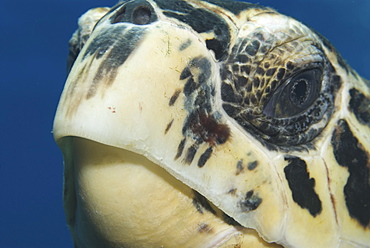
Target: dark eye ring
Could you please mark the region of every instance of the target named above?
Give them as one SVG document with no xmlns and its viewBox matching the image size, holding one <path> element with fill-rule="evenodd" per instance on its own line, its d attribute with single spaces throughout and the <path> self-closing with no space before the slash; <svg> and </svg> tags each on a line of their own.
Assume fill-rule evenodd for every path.
<svg viewBox="0 0 370 248">
<path fill-rule="evenodd" d="M 264 109 L 264 112 L 267 116 L 275 118 L 287 118 L 295 116 L 303 112 L 309 108 L 316 100 L 319 96 L 321 88 L 322 74 L 322 70 L 318 68 L 313 69 L 305 70 L 286 80 L 285 83 L 278 87 L 278 88 L 273 94 L 271 98 L 266 105 Z"/>
</svg>

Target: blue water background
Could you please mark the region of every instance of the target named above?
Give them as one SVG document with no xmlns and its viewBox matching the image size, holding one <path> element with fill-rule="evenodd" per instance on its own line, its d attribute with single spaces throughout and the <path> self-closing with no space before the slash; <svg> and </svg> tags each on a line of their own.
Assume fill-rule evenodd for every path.
<svg viewBox="0 0 370 248">
<path fill-rule="evenodd" d="M 66 78 L 66 58 L 68 50 L 67 42 L 77 26 L 77 18 L 88 9 L 93 7 L 114 5 L 117 0 L 18 0 L 0 0 L 0 141 L 0 248 L 51 247 L 64 248 L 73 247 L 66 224 L 62 204 L 62 156 L 54 142 L 51 132 L 54 113 Z M 259 0 L 260 4 L 271 6 L 281 12 L 297 18 L 320 32 L 334 44 L 348 62 L 363 76 L 370 79 L 370 0 Z"/>
</svg>

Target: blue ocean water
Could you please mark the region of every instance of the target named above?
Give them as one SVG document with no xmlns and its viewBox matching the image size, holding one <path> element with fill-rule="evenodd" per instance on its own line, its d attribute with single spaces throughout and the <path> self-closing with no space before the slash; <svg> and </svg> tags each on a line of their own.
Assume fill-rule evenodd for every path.
<svg viewBox="0 0 370 248">
<path fill-rule="evenodd" d="M 68 51 L 68 41 L 77 26 L 77 18 L 88 9 L 93 7 L 114 5 L 117 0 L 18 0 L 2 0 L 0 4 L 0 117 L 1 136 L 0 157 L 0 248 L 20 248 L 41 247 L 70 248 L 72 244 L 65 222 L 62 200 L 62 156 L 53 139 L 51 132 L 54 113 L 66 78 L 66 58 Z M 259 0 L 258 3 L 272 7 L 309 25 L 327 37 L 337 48 L 350 65 L 366 78 L 370 79 L 370 0 Z"/>
</svg>

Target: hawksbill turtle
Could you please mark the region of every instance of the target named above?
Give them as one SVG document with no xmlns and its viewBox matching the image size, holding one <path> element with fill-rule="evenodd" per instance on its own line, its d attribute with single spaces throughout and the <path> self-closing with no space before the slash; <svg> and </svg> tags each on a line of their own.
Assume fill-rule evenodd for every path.
<svg viewBox="0 0 370 248">
<path fill-rule="evenodd" d="M 134 0 L 120 2 L 112 8 L 98 8 L 90 10 L 79 19 L 79 28 L 70 40 L 69 75 L 56 113 L 53 132 L 56 141 L 63 153 L 65 163 L 64 182 L 64 199 L 67 221 L 76 247 L 328 247 L 370 247 L 370 84 L 346 63 L 327 39 L 303 24 L 270 8 L 243 2 L 220 0 Z"/>
</svg>

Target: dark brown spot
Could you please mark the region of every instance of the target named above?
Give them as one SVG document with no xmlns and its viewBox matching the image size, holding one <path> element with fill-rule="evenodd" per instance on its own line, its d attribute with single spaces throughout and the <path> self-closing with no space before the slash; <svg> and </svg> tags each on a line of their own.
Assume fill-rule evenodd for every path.
<svg viewBox="0 0 370 248">
<path fill-rule="evenodd" d="M 352 88 L 349 92 L 350 92 L 351 99 L 349 103 L 350 110 L 353 112 L 360 123 L 365 125 L 370 126 L 370 99 L 366 97 L 366 96 L 356 89 Z"/>
<path fill-rule="evenodd" d="M 247 83 L 247 84 L 245 89 L 247 93 L 250 93 L 252 90 L 253 86 L 252 82 L 251 82 Z"/>
<path fill-rule="evenodd" d="M 247 45 L 245 49 L 245 51 L 248 55 L 253 56 L 257 54 L 260 44 L 259 41 L 256 40 L 250 44 Z"/>
<path fill-rule="evenodd" d="M 247 56 L 245 55 L 240 54 L 240 56 L 239 54 L 236 58 L 237 61 L 244 64 L 248 62 L 249 60 Z"/>
<path fill-rule="evenodd" d="M 248 75 L 249 73 L 250 75 L 251 67 L 247 65 L 243 65 L 242 67 L 241 65 L 241 72 L 243 72 Z"/>
<path fill-rule="evenodd" d="M 267 86 L 265 89 L 265 93 L 267 94 L 271 92 L 271 86 Z"/>
<path fill-rule="evenodd" d="M 270 84 L 271 90 L 275 90 L 278 85 L 278 81 L 277 80 L 273 80 Z"/>
<path fill-rule="evenodd" d="M 280 68 L 278 71 L 277 75 L 277 79 L 280 80 L 282 80 L 285 74 L 285 69 L 284 68 Z"/>
<path fill-rule="evenodd" d="M 178 147 L 176 157 L 175 155 L 175 160 L 179 158 L 182 154 L 185 146 L 186 139 L 183 139 L 180 143 Z"/>
<path fill-rule="evenodd" d="M 198 149 L 196 145 L 192 145 L 192 146 L 188 148 L 186 156 L 185 161 L 187 164 L 191 164 L 197 151 L 197 149 Z"/>
<path fill-rule="evenodd" d="M 347 208 L 350 216 L 358 221 L 363 227 L 368 228 L 370 227 L 370 167 L 369 155 L 357 138 L 353 134 L 348 124 L 345 120 L 342 119 L 338 121 L 336 129 L 334 130 L 331 142 L 333 146 L 335 158 L 340 166 L 346 167 L 348 168 L 349 176 L 346 184 L 343 190 L 343 195 L 344 193 Z"/>
<path fill-rule="evenodd" d="M 222 144 L 226 142 L 230 136 L 230 131 L 229 127 L 225 124 L 221 124 L 217 122 L 217 121 L 213 116 L 197 111 L 196 117 L 194 115 L 190 121 L 190 128 L 193 133 L 197 136 L 201 138 L 201 140 L 208 143 L 212 146 L 214 146 L 218 144 Z"/>
<path fill-rule="evenodd" d="M 319 197 L 315 191 L 315 178 L 310 178 L 309 173 L 307 170 L 307 165 L 305 161 L 297 157 L 292 157 L 288 156 L 284 159 L 289 162 L 287 166 L 284 169 L 285 176 L 288 182 L 289 187 L 292 193 L 292 197 L 294 201 L 302 208 L 307 209 L 314 218 L 319 214 L 320 214 L 322 210 L 322 206 L 321 201 Z"/>
<path fill-rule="evenodd" d="M 108 63 L 103 62 L 99 67 L 94 77 L 91 85 L 89 89 L 87 94 L 86 99 L 90 99 L 91 97 L 95 96 L 96 93 L 99 85 L 106 84 L 104 85 L 110 86 L 113 82 L 115 79 L 117 74 L 117 70 L 116 69 L 112 69 L 108 66 L 106 64 Z"/>
<path fill-rule="evenodd" d="M 235 188 L 230 189 L 227 193 L 233 195 L 235 195 L 237 191 L 237 189 Z"/>
<path fill-rule="evenodd" d="M 212 145 L 211 147 L 210 147 L 201 155 L 199 160 L 198 163 L 198 167 L 201 167 L 199 168 L 203 167 L 210 157 L 212 153 L 213 149 Z"/>
<path fill-rule="evenodd" d="M 255 95 L 251 95 L 250 97 L 250 101 L 253 105 L 257 105 L 258 104 L 258 100 L 256 96 Z"/>
<path fill-rule="evenodd" d="M 166 129 L 165 130 L 165 134 L 167 134 L 167 133 L 171 127 L 173 123 L 174 119 L 172 119 L 167 125 Z"/>
<path fill-rule="evenodd" d="M 270 68 L 272 69 L 268 69 L 266 72 L 266 76 L 271 76 L 275 74 L 276 70 L 276 68 Z"/>
<path fill-rule="evenodd" d="M 260 88 L 265 88 L 266 81 L 265 78 L 262 78 L 261 82 L 260 83 Z"/>
<path fill-rule="evenodd" d="M 211 228 L 208 224 L 204 223 L 200 223 L 202 224 L 199 224 L 199 230 L 198 228 L 199 233 L 212 233 L 213 231 L 212 226 Z"/>
<path fill-rule="evenodd" d="M 226 112 L 228 115 L 233 117 L 237 115 L 240 111 L 240 109 L 232 105 L 228 104 L 223 104 L 223 108 Z"/>
<path fill-rule="evenodd" d="M 195 82 L 193 77 L 192 77 L 188 79 L 184 87 L 184 93 L 186 97 L 187 95 L 187 97 L 191 95 L 197 88 L 197 86 L 196 82 Z"/>
<path fill-rule="evenodd" d="M 257 90 L 255 94 L 255 95 L 257 99 L 261 99 L 262 94 L 261 90 Z M 261 81 L 261 83 L 262 83 L 262 82 Z"/>
<path fill-rule="evenodd" d="M 239 65 L 237 64 L 233 64 L 232 67 L 233 72 L 239 72 Z"/>
<path fill-rule="evenodd" d="M 180 80 L 183 80 L 187 78 L 192 77 L 192 75 L 191 71 L 189 67 L 185 67 L 180 76 Z"/>
<path fill-rule="evenodd" d="M 179 46 L 179 51 L 182 51 L 188 48 L 192 43 L 192 42 L 189 38 L 188 40 L 181 44 L 180 48 Z"/>
<path fill-rule="evenodd" d="M 265 70 L 261 67 L 258 67 L 256 71 L 256 73 L 260 75 L 264 75 L 265 74 Z"/>
<path fill-rule="evenodd" d="M 236 168 L 236 173 L 234 174 L 239 175 L 242 171 L 243 173 L 244 168 L 243 164 L 243 160 L 239 160 L 237 163 Z"/>
<path fill-rule="evenodd" d="M 176 101 L 178 98 L 181 91 L 182 90 L 177 89 L 174 93 L 170 99 L 169 104 L 169 106 L 173 106 Z"/>
<path fill-rule="evenodd" d="M 257 77 L 255 77 L 253 81 L 253 85 L 256 89 L 257 88 L 260 86 L 260 79 Z"/>
<path fill-rule="evenodd" d="M 258 206 L 262 203 L 262 199 L 257 195 L 259 194 L 255 194 L 253 190 L 251 190 L 247 192 L 245 198 L 240 201 L 239 204 L 240 207 L 243 212 L 247 212 L 252 211 L 258 208 Z"/>
<path fill-rule="evenodd" d="M 243 76 L 238 76 L 236 82 L 235 80 L 236 86 L 237 84 L 239 88 L 244 87 L 247 83 L 247 78 L 246 78 Z"/>
<path fill-rule="evenodd" d="M 258 161 L 255 161 L 248 163 L 248 170 L 254 170 L 258 165 Z"/>
<path fill-rule="evenodd" d="M 228 102 L 236 102 L 236 98 L 235 93 L 231 85 L 227 84 L 228 83 L 223 82 L 221 86 L 221 92 L 222 100 Z"/>
<path fill-rule="evenodd" d="M 146 28 L 140 27 L 127 28 L 126 26 L 118 25 L 120 26 L 112 26 L 111 28 L 104 30 L 100 33 L 99 38 L 93 39 L 89 44 L 81 60 L 83 60 L 92 55 L 95 61 L 101 59 L 104 54 L 107 58 L 99 62 L 100 64 L 97 69 L 92 83 L 86 97 L 88 99 L 95 96 L 98 90 L 100 85 L 110 86 L 113 84 L 116 77 L 118 68 L 124 63 L 145 35 Z"/>
<path fill-rule="evenodd" d="M 293 70 L 294 68 L 294 64 L 293 63 L 289 61 L 286 66 L 288 70 Z"/>
</svg>

